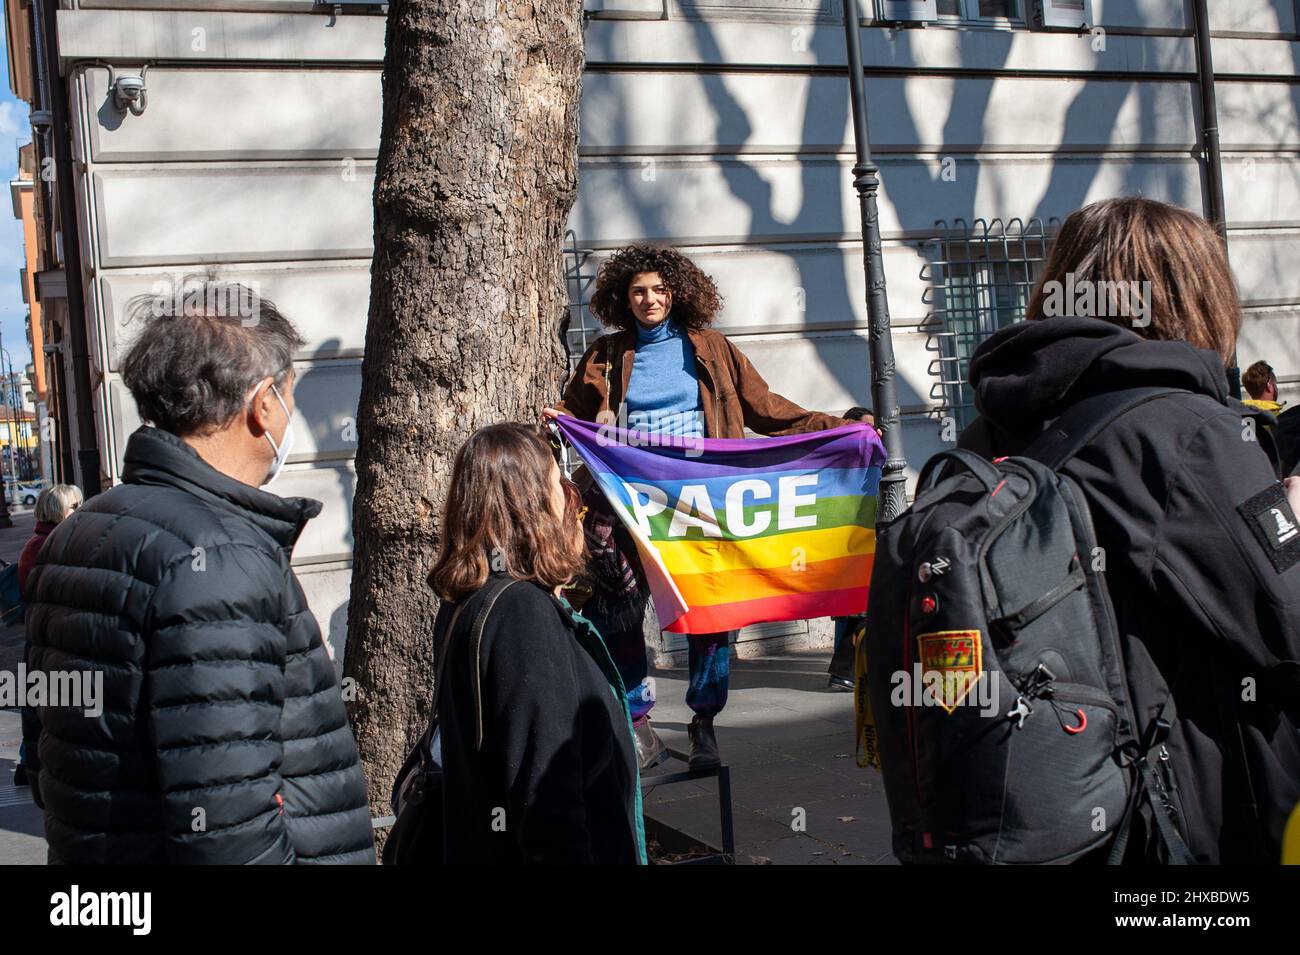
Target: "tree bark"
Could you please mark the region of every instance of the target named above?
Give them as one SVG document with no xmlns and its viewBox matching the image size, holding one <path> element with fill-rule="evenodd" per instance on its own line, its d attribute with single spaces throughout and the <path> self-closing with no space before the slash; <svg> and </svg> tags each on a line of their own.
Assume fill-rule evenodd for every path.
<svg viewBox="0 0 1300 955">
<path fill-rule="evenodd" d="M 438 603 L 426 579 L 437 551 L 445 494 L 455 454 L 470 432 L 501 420 L 539 421 L 540 407 L 557 397 L 566 364 L 560 329 L 566 308 L 561 241 L 577 188 L 578 105 L 583 64 L 582 0 L 395 0 L 390 4 L 383 78 L 383 122 L 374 193 L 375 225 L 369 315 L 358 418 L 353 568 L 344 671 L 356 693 L 349 709 L 369 784 L 372 813 L 386 816 L 391 784 L 409 747 L 426 725 L 432 685 L 432 627 Z"/>
</svg>

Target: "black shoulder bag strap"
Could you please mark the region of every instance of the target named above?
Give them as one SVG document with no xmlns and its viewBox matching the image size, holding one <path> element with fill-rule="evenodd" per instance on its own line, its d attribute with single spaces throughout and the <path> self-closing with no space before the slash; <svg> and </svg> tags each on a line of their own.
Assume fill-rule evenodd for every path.
<svg viewBox="0 0 1300 955">
<path fill-rule="evenodd" d="M 505 580 L 489 577 L 483 588 L 485 595 L 473 623 L 471 633 L 471 658 L 473 662 L 472 689 L 476 711 L 476 747 L 481 749 L 483 737 L 480 652 L 482 633 L 491 610 L 501 593 L 519 581 L 513 578 Z M 429 755 L 432 737 L 438 726 L 440 690 L 443 685 L 445 668 L 457 620 L 465 604 L 463 601 L 456 609 L 448 626 L 440 652 L 436 654 L 435 679 L 429 724 L 422 742 L 422 751 Z"/>
<path fill-rule="evenodd" d="M 481 750 L 483 741 L 483 725 L 481 681 L 482 677 L 481 654 L 481 645 L 483 632 L 489 613 L 500 595 L 519 581 L 513 578 L 494 587 L 486 597 L 473 625 L 471 636 L 471 681 L 476 713 L 476 748 Z"/>
</svg>

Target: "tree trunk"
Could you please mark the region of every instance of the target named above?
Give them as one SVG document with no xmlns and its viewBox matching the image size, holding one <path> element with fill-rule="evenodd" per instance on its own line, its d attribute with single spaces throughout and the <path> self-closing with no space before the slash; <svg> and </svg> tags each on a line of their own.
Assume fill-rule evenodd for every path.
<svg viewBox="0 0 1300 955">
<path fill-rule="evenodd" d="M 438 603 L 426 580 L 437 550 L 445 494 L 455 454 L 470 432 L 494 422 L 539 420 L 540 408 L 557 397 L 565 369 L 560 326 L 566 307 L 561 251 L 566 220 L 577 192 L 578 107 L 583 60 L 581 0 L 393 0 L 389 11 L 383 81 L 383 123 L 374 194 L 375 226 L 369 316 L 358 418 L 353 568 L 344 671 L 356 693 L 349 707 L 368 781 L 373 814 L 386 815 L 391 784 L 405 754 L 426 724 L 432 685 L 432 626 Z"/>
</svg>

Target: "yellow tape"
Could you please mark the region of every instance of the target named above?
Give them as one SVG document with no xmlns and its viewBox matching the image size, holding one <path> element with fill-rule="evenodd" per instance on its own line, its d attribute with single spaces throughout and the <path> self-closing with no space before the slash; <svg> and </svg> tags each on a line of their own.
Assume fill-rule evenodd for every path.
<svg viewBox="0 0 1300 955">
<path fill-rule="evenodd" d="M 872 767 L 880 772 L 881 766 L 876 724 L 871 708 L 868 689 L 868 664 L 865 643 L 866 630 L 864 616 L 856 619 L 853 628 L 847 638 L 853 640 L 854 654 L 855 686 L 854 690 L 855 704 L 855 719 L 856 761 L 860 768 Z"/>
</svg>

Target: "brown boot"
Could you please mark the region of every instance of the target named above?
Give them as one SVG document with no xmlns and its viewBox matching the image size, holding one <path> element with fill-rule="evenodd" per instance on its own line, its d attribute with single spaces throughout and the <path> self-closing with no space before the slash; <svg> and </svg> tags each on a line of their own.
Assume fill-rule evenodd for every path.
<svg viewBox="0 0 1300 955">
<path fill-rule="evenodd" d="M 690 772 L 701 772 L 718 768 L 722 764 L 713 725 L 713 717 L 697 715 L 689 725 L 688 734 L 691 743 L 688 764 Z"/>
</svg>

